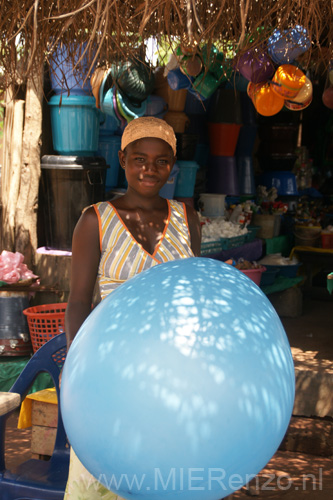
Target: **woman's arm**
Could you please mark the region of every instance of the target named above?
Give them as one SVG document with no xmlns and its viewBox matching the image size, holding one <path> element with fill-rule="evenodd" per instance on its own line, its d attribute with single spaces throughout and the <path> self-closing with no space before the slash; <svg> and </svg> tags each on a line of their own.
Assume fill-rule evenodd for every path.
<svg viewBox="0 0 333 500">
<path fill-rule="evenodd" d="M 97 276 L 98 268 L 100 259 L 99 228 L 98 219 L 93 207 L 88 207 L 81 216 L 76 226 L 73 234 L 72 247 L 71 278 L 70 291 L 65 318 L 65 328 L 67 340 L 67 347 L 68 349 L 77 332 L 84 321 L 91 311 L 93 293 Z"/>
<path fill-rule="evenodd" d="M 186 204 L 186 209 L 187 217 L 189 228 L 191 239 L 191 247 L 194 254 L 197 257 L 201 255 L 201 226 L 198 215 L 195 209 L 187 205 Z"/>
</svg>

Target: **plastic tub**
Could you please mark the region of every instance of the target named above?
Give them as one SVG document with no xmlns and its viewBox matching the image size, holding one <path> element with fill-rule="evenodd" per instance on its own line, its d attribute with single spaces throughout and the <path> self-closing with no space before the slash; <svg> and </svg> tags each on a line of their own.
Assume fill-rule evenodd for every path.
<svg viewBox="0 0 333 500">
<path fill-rule="evenodd" d="M 208 190 L 212 193 L 221 193 L 235 196 L 239 195 L 239 185 L 238 180 L 236 158 L 233 156 L 209 156 L 207 179 L 208 181 Z"/>
<path fill-rule="evenodd" d="M 210 151 L 213 156 L 234 156 L 236 148 L 241 127 L 241 125 L 234 123 L 212 123 L 208 123 Z"/>
<path fill-rule="evenodd" d="M 98 149 L 98 144 L 100 120 L 100 113 L 96 106 L 95 96 L 66 96 L 56 95 L 51 97 L 49 103 L 51 115 L 51 122 L 53 145 L 55 151 L 62 155 L 79 156 L 90 156 L 95 154 Z"/>
<path fill-rule="evenodd" d="M 248 269 L 246 270 L 240 269 L 240 271 L 250 278 L 257 286 L 260 286 L 262 277 L 262 275 L 266 270 L 265 266 L 260 268 L 254 269 Z"/>
<path fill-rule="evenodd" d="M 270 239 L 279 235 L 280 231 L 281 221 L 281 215 L 259 214 L 254 214 L 252 219 L 253 225 L 260 226 L 260 228 L 257 234 L 258 238 L 266 239 Z"/>
<path fill-rule="evenodd" d="M 45 208 L 43 215 L 45 219 L 45 238 L 47 248 L 71 251 L 72 237 L 75 226 L 84 208 L 96 202 L 104 199 L 105 187 L 105 178 L 107 166 L 104 158 L 95 157 L 56 156 L 48 155 L 41 158 L 41 186 L 40 193 L 41 201 L 40 206 Z"/>
<path fill-rule="evenodd" d="M 116 135 L 110 136 L 100 136 L 99 141 L 98 150 L 98 154 L 104 158 L 109 166 L 106 173 L 105 190 L 108 191 L 113 187 L 117 187 L 118 183 L 118 178 L 120 165 L 119 163 L 118 152 L 121 148 L 121 137 Z"/>
<path fill-rule="evenodd" d="M 239 92 L 232 89 L 221 88 L 216 91 L 212 97 L 209 108 L 208 115 L 209 122 L 231 124 L 242 124 L 242 119 L 241 102 Z"/>
<path fill-rule="evenodd" d="M 235 154 L 239 156 L 248 156 L 252 155 L 254 148 L 256 140 L 257 134 L 257 127 L 254 125 L 243 125 L 240 130 L 236 148 Z"/>
<path fill-rule="evenodd" d="M 195 184 L 196 178 L 196 174 L 199 166 L 196 162 L 192 161 L 176 161 L 179 168 L 174 195 L 176 197 L 193 197 L 194 193 Z"/>
<path fill-rule="evenodd" d="M 321 240 L 321 226 L 298 226 L 298 225 L 294 227 L 295 246 L 301 246 L 318 247 Z"/>
<path fill-rule="evenodd" d="M 265 266 L 266 268 L 265 272 L 262 273 L 260 285 L 263 286 L 272 285 L 275 281 L 276 278 L 279 273 L 279 267 L 275 266 Z"/>
<path fill-rule="evenodd" d="M 200 195 L 199 202 L 200 206 L 202 215 L 209 217 L 215 217 L 224 216 L 225 208 L 225 201 L 226 195 L 222 194 L 203 193 Z"/>
<path fill-rule="evenodd" d="M 78 48 L 77 54 L 72 55 L 74 47 L 67 48 L 64 44 L 59 44 L 53 55 L 53 59 L 50 63 L 50 77 L 52 89 L 56 94 L 67 94 L 68 90 L 70 91 L 70 95 L 90 95 L 92 90 L 89 77 L 84 83 L 85 76 L 88 72 L 91 63 L 88 59 L 88 54 L 83 55 L 85 44 Z M 82 59 L 76 69 L 75 66 L 82 57 Z"/>
<path fill-rule="evenodd" d="M 253 160 L 252 156 L 237 156 L 236 158 L 238 178 L 239 188 L 240 193 L 243 194 L 253 195 L 256 191 L 254 176 Z"/>
<path fill-rule="evenodd" d="M 119 119 L 115 116 L 111 116 L 111 115 L 100 112 L 100 119 L 99 136 L 108 136 L 116 134 L 121 135 L 120 126 L 121 125 Z"/>
<path fill-rule="evenodd" d="M 166 184 L 160 189 L 159 194 L 162 197 L 168 199 L 173 199 L 175 191 L 176 184 L 179 171 L 179 166 L 178 168 L 177 162 L 173 167 L 168 180 Z"/>
<path fill-rule="evenodd" d="M 269 189 L 275 187 L 279 196 L 297 196 L 298 192 L 295 174 L 291 172 L 285 171 L 273 171 L 271 172 L 267 172 L 260 176 L 260 183 L 265 186 Z"/>
</svg>

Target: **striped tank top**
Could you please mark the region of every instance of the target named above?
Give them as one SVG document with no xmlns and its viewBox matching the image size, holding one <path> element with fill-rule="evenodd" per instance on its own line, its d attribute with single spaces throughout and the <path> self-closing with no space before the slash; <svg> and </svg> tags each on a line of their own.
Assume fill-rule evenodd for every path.
<svg viewBox="0 0 333 500">
<path fill-rule="evenodd" d="M 93 206 L 98 217 L 101 257 L 98 272 L 98 280 L 102 300 L 111 292 L 121 284 L 137 274 L 158 264 L 172 260 L 194 256 L 192 249 L 185 205 L 174 200 L 168 200 L 168 216 L 162 236 L 152 254 L 146 251 L 136 240 L 129 231 L 116 210 L 110 202 L 99 202 Z"/>
</svg>

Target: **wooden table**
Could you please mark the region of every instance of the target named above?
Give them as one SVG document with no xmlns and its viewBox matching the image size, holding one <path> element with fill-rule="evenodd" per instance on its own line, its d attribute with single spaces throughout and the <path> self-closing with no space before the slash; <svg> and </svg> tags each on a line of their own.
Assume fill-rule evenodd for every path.
<svg viewBox="0 0 333 500">
<path fill-rule="evenodd" d="M 20 394 L 8 392 L 0 392 L 0 416 L 4 415 L 13 410 L 19 407 L 19 406 L 21 402 L 21 398 Z"/>
</svg>

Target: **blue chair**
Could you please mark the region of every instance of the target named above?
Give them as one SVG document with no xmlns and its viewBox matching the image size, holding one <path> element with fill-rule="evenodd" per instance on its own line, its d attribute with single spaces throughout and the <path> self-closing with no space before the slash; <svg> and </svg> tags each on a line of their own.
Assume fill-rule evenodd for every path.
<svg viewBox="0 0 333 500">
<path fill-rule="evenodd" d="M 15 473 L 5 469 L 5 435 L 6 421 L 13 409 L 0 417 L 0 500 L 63 500 L 69 469 L 69 446 L 64 428 L 59 404 L 58 405 L 58 424 L 54 451 L 49 461 L 31 459 L 19 465 Z M 61 333 L 47 342 L 35 353 L 19 376 L 9 392 L 19 394 L 23 400 L 37 375 L 41 372 L 46 372 L 50 374 L 55 385 L 59 402 L 60 398 L 59 383 L 59 375 L 66 356 L 66 340 L 65 333 Z"/>
</svg>

